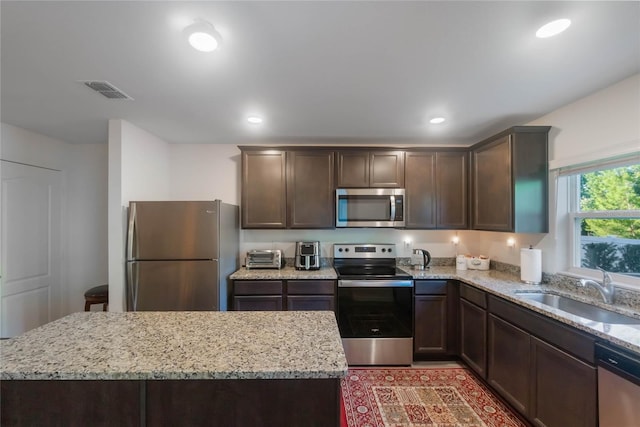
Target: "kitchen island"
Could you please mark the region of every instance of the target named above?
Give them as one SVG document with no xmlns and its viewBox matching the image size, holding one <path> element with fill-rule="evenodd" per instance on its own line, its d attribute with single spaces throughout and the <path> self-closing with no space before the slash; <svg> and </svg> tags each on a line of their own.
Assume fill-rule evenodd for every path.
<svg viewBox="0 0 640 427">
<path fill-rule="evenodd" d="M 347 364 L 333 312 L 183 312 L 75 313 L 2 343 L 1 352 L 1 425 L 117 425 L 121 426 L 190 425 L 253 426 L 284 425 L 339 426 L 340 398 L 340 379 L 347 374 Z"/>
</svg>

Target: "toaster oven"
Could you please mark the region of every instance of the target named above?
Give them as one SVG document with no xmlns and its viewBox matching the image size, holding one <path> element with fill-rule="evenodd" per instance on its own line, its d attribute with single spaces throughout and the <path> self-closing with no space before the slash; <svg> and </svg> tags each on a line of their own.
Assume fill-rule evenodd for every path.
<svg viewBox="0 0 640 427">
<path fill-rule="evenodd" d="M 251 250 L 247 252 L 246 265 L 246 269 L 280 269 L 283 265 L 283 259 L 281 250 Z"/>
</svg>

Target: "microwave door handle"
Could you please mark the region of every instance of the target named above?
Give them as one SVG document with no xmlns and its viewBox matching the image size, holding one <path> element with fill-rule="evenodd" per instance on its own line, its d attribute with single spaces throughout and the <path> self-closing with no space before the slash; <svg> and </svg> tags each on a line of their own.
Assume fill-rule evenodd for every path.
<svg viewBox="0 0 640 427">
<path fill-rule="evenodd" d="M 391 206 L 390 213 L 390 221 L 395 221 L 396 215 L 396 208 L 395 197 L 396 196 L 392 195 L 390 197 L 390 208 Z"/>
</svg>

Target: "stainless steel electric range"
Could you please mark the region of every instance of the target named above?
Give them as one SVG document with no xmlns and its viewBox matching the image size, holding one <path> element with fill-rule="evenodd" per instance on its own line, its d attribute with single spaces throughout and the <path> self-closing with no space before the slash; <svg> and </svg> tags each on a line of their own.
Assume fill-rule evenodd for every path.
<svg viewBox="0 0 640 427">
<path fill-rule="evenodd" d="M 396 267 L 396 244 L 334 244 L 334 267 L 338 276 L 338 324 L 344 348 L 349 365 L 411 365 L 413 356 L 413 340 L 412 333 L 413 311 L 413 281 L 410 275 Z"/>
</svg>

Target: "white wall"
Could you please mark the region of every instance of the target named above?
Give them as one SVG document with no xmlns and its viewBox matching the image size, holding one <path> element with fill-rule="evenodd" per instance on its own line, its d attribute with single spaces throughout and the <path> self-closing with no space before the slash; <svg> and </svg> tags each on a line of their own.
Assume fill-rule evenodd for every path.
<svg viewBox="0 0 640 427">
<path fill-rule="evenodd" d="M 237 146 L 229 144 L 224 145 L 214 144 L 172 144 L 169 148 L 170 156 L 171 200 L 210 200 L 219 199 L 226 203 L 240 205 L 240 184 L 241 154 Z"/>
<path fill-rule="evenodd" d="M 171 200 L 169 161 L 170 157 L 169 144 L 156 136 L 123 120 L 109 120 L 109 204 L 108 208 L 109 248 L 109 311 L 125 311 L 125 237 L 127 225 L 126 210 L 130 201 L 143 200 Z"/>
<path fill-rule="evenodd" d="M 62 315 L 84 310 L 84 291 L 93 286 L 107 283 L 107 230 L 106 226 L 107 184 L 107 154 L 106 145 L 74 145 L 11 125 L 0 123 L 0 137 L 2 144 L 2 151 L 0 155 L 2 159 L 61 171 L 63 180 L 61 194 L 63 204 L 62 257 L 61 273 L 62 307 Z"/>
<path fill-rule="evenodd" d="M 533 125 L 549 124 L 553 126 L 550 141 L 550 167 L 555 168 L 583 163 L 591 161 L 640 151 L 640 74 L 637 74 L 607 88 L 590 95 L 539 118 L 528 124 Z"/>
</svg>

